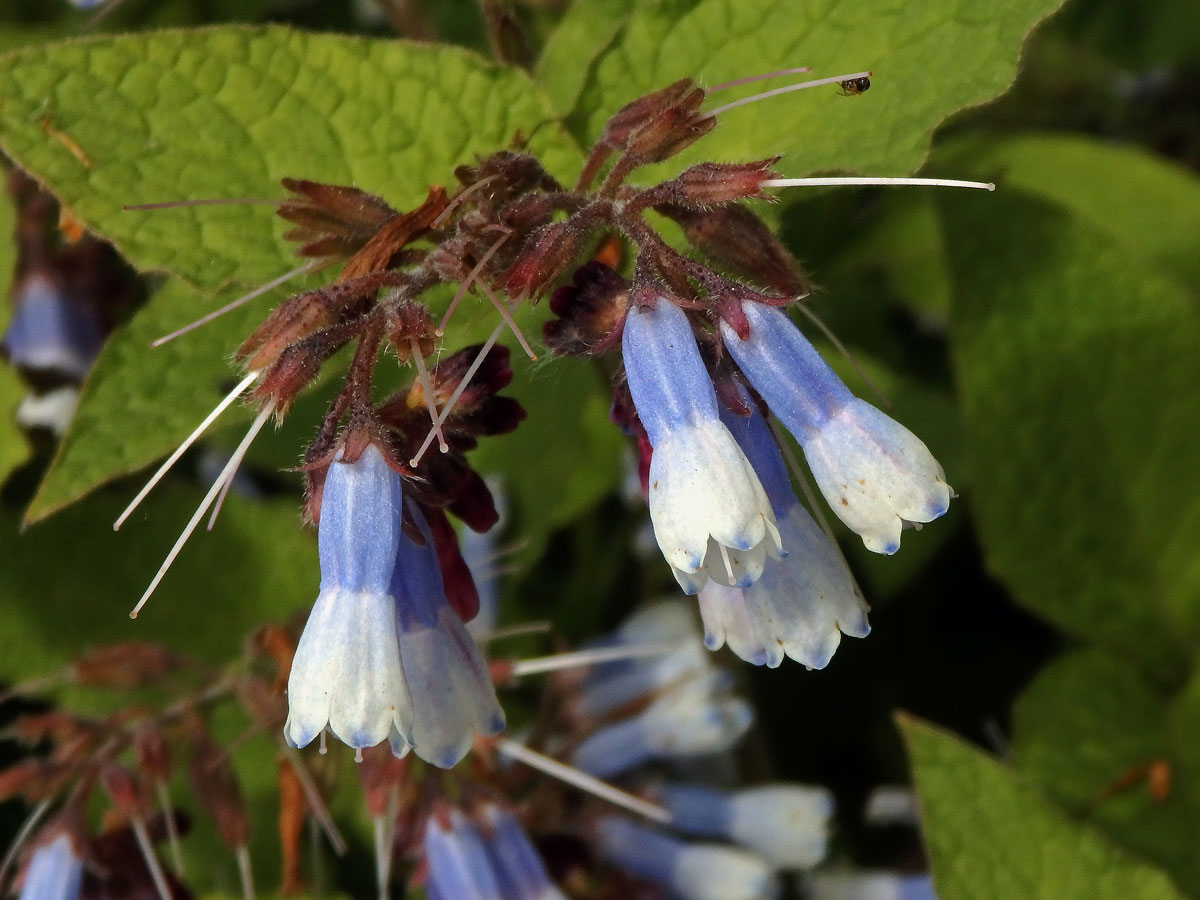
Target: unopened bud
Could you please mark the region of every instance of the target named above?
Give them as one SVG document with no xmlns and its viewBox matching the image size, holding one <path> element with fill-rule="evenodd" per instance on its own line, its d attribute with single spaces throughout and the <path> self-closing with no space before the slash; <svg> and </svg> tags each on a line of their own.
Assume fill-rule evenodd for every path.
<svg viewBox="0 0 1200 900">
<path fill-rule="evenodd" d="M 756 162 L 739 164 L 705 162 L 688 168 L 675 180 L 678 185 L 681 202 L 702 207 L 722 204 L 741 199 L 754 198 L 775 201 L 777 197 L 764 191 L 762 184 L 765 180 L 780 177 L 771 167 L 780 157 L 776 156 Z"/>
<path fill-rule="evenodd" d="M 612 116 L 605 125 L 602 142 L 612 147 L 619 148 L 624 146 L 631 133 L 641 127 L 664 110 L 678 103 L 688 94 L 697 90 L 691 78 L 685 78 L 652 93 L 632 101 Z"/>
<path fill-rule="evenodd" d="M 564 222 L 547 225 L 537 231 L 527 241 L 515 261 L 503 277 L 503 282 L 510 296 L 539 296 L 571 264 L 580 252 L 583 240 L 587 232 L 569 220 Z"/>
<path fill-rule="evenodd" d="M 156 725 L 148 724 L 138 729 L 133 740 L 133 748 L 138 770 L 158 782 L 166 782 L 171 775 L 170 754 L 163 731 Z"/>
<path fill-rule="evenodd" d="M 124 767 L 110 762 L 101 772 L 101 784 L 117 810 L 125 820 L 142 820 L 145 816 L 147 801 L 141 787 L 130 771 Z"/>
</svg>

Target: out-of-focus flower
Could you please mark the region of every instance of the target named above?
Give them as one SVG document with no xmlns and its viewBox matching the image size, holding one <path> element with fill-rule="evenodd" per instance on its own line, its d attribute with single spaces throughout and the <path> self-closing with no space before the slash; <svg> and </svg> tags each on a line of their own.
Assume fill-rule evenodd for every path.
<svg viewBox="0 0 1200 900">
<path fill-rule="evenodd" d="M 760 576 L 767 554 L 780 552 L 779 536 L 767 497 L 749 462 L 719 418 L 716 397 L 686 314 L 662 297 L 652 308 L 631 308 L 624 327 L 622 349 L 630 394 L 653 448 L 648 481 L 649 506 L 658 544 L 684 591 L 694 595 L 709 577 L 725 584 L 750 585 Z"/>
<path fill-rule="evenodd" d="M 758 854 L 775 867 L 808 869 L 823 861 L 827 851 L 829 820 L 834 811 L 833 797 L 826 788 L 793 784 L 772 784 L 732 791 L 725 791 L 698 785 L 668 785 L 659 788 L 659 795 L 672 817 L 672 826 L 685 833 L 703 837 L 719 837 L 735 842 Z"/>
<path fill-rule="evenodd" d="M 432 900 L 560 900 L 563 896 L 550 879 L 540 857 L 521 826 L 511 814 L 493 804 L 483 809 L 483 828 L 472 822 L 460 810 L 452 809 L 444 816 L 432 815 L 427 822 L 424 839 L 424 852 L 428 871 L 425 889 Z"/>
<path fill-rule="evenodd" d="M 809 881 L 809 897 L 813 900 L 937 900 L 931 878 L 928 874 L 914 875 L 900 875 L 890 871 L 863 871 L 826 872 L 814 874 Z"/>
<path fill-rule="evenodd" d="M 690 844 L 624 817 L 604 816 L 596 823 L 595 834 L 597 851 L 614 866 L 661 886 L 681 900 L 767 900 L 778 895 L 780 887 L 769 866 L 753 854 L 726 846 L 702 843 Z"/>
<path fill-rule="evenodd" d="M 38 272 L 32 272 L 16 290 L 12 318 L 0 344 L 15 367 L 31 371 L 52 372 L 81 381 L 87 374 L 103 342 L 101 327 L 89 310 L 72 301 L 54 280 Z"/>
<path fill-rule="evenodd" d="M 908 430 L 863 400 L 855 398 L 783 311 L 749 302 L 743 308 L 751 333 L 743 341 L 728 322 L 721 322 L 722 337 L 731 355 L 773 412 L 801 444 L 818 487 L 840 519 L 862 537 L 868 549 L 887 554 L 897 551 L 904 523 L 926 523 L 946 513 L 951 495 L 942 469 L 927 447 Z"/>
<path fill-rule="evenodd" d="M 730 695 L 727 674 L 719 670 L 692 677 L 661 693 L 646 709 L 634 716 L 600 727 L 575 748 L 571 760 L 576 767 L 598 777 L 618 775 L 652 759 L 686 758 L 717 753 L 727 750 L 740 740 L 753 722 L 753 709 L 744 699 Z"/>
<path fill-rule="evenodd" d="M 60 831 L 53 837 L 35 848 L 28 862 L 20 894 L 20 900 L 75 900 L 79 896 L 83 873 L 83 861 L 71 838 L 66 832 Z"/>
<path fill-rule="evenodd" d="M 880 826 L 897 825 L 912 827 L 920 827 L 920 814 L 915 795 L 911 788 L 897 785 L 881 785 L 872 790 L 868 797 L 864 808 L 863 817 L 868 824 Z"/>
</svg>

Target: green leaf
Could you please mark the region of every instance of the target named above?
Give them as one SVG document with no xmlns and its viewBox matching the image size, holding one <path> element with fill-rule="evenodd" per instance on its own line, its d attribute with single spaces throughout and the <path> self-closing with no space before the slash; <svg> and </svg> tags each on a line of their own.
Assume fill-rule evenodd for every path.
<svg viewBox="0 0 1200 900">
<path fill-rule="evenodd" d="M 174 449 L 238 380 L 226 356 L 263 315 L 253 304 L 230 314 L 205 327 L 210 331 L 181 338 L 152 349 L 149 342 L 194 319 L 230 297 L 208 298 L 186 287 L 179 279 L 170 279 L 129 322 L 110 335 L 85 385 L 77 411 L 52 464 L 26 514 L 26 522 L 37 522 L 108 481 L 133 472 Z M 248 412 L 237 404 L 221 422 L 232 425 L 247 420 Z M 213 335 L 221 336 L 223 344 L 213 344 Z"/>
<path fill-rule="evenodd" d="M 236 657 L 249 630 L 270 620 L 281 621 L 312 602 L 318 581 L 315 542 L 298 524 L 294 503 L 286 502 L 249 502 L 230 496 L 211 535 L 201 530 L 187 545 L 138 619 L 131 622 L 127 615 L 157 569 L 200 498 L 199 490 L 165 486 L 116 534 L 110 525 L 126 501 L 125 493 L 108 492 L 21 533 L 11 512 L 0 517 L 0 552 L 7 561 L 0 575 L 0 593 L 6 605 L 5 625 L 0 636 L 0 681 L 17 681 L 51 672 L 86 648 L 113 641 L 155 641 L 204 661 L 221 663 Z"/>
<path fill-rule="evenodd" d="M 382 195 L 399 208 L 421 201 L 430 183 L 447 183 L 455 165 L 509 144 L 518 133 L 531 134 L 531 147 L 554 172 L 569 172 L 579 156 L 556 127 L 534 128 L 552 116 L 550 105 L 524 73 L 491 65 L 465 50 L 422 44 L 302 33 L 276 27 L 221 27 L 82 40 L 31 48 L 0 57 L 0 81 L 6 88 L 0 111 L 0 147 L 47 185 L 82 222 L 115 245 L 137 268 L 173 273 L 209 291 L 232 281 L 261 284 L 296 265 L 270 206 L 223 206 L 139 212 L 121 211 L 122 204 L 191 198 L 282 197 L 279 178 L 289 176 L 356 185 Z M 85 163 L 55 134 L 65 135 L 88 158 Z"/>
<path fill-rule="evenodd" d="M 1166 875 L 1111 845 L 1090 828 L 1066 817 L 1032 783 L 943 730 L 903 715 L 899 723 L 908 748 L 921 807 L 923 828 L 931 862 L 935 889 L 941 900 L 1034 900 L 1180 900 L 1181 896 Z"/>
<path fill-rule="evenodd" d="M 955 177 L 980 177 L 996 181 L 1001 190 L 1019 190 L 1045 198 L 1090 224 L 1113 235 L 1174 273 L 1194 289 L 1200 289 L 1200 179 L 1186 169 L 1137 148 L 1073 135 L 1041 134 L 1006 135 L 982 133 L 953 140 L 937 152 L 939 169 L 961 173 Z"/>
<path fill-rule="evenodd" d="M 4 482 L 10 473 L 28 458 L 28 448 L 25 438 L 15 420 L 16 411 L 26 391 L 18 375 L 4 359 L 0 358 L 0 485 Z M 15 226 L 15 210 L 9 198 L 0 195 L 0 284 L 6 289 L 12 284 L 15 262 L 15 242 L 11 239 Z M 10 315 L 11 303 L 2 303 L 0 307 L 0 335 L 6 330 Z"/>
<path fill-rule="evenodd" d="M 952 316 L 952 355 L 962 399 L 973 507 L 988 564 L 1023 604 L 1072 633 L 1105 645 L 1160 678 L 1176 678 L 1190 659 L 1200 627 L 1200 559 L 1195 552 L 1195 535 L 1200 527 L 1200 432 L 1194 426 L 1200 412 L 1200 311 L 1187 291 L 1126 244 L 1051 205 L 1010 190 L 983 197 L 941 195 L 955 289 Z"/>
<path fill-rule="evenodd" d="M 633 0 L 610 0 L 604 3 L 584 1 L 571 4 L 547 41 L 535 66 L 535 74 L 556 109 L 565 116 L 573 110 L 589 76 L 592 62 L 607 48 L 621 32 L 635 5 Z"/>
<path fill-rule="evenodd" d="M 1069 654 L 1045 669 L 1020 699 L 1014 711 L 1013 764 L 1023 774 L 1036 779 L 1060 804 L 1125 848 L 1165 868 L 1184 890 L 1200 895 L 1200 863 L 1195 854 L 1195 835 L 1200 832 L 1200 810 L 1184 759 L 1198 760 L 1195 751 L 1186 751 L 1200 739 L 1200 730 L 1193 728 L 1173 734 L 1170 724 L 1173 702 L 1155 690 L 1132 666 L 1097 649 Z M 1152 764 L 1169 776 L 1166 797 L 1153 797 L 1147 778 Z"/>
<path fill-rule="evenodd" d="M 580 126 L 574 133 L 586 144 L 596 139 L 606 118 L 628 101 L 688 75 L 710 84 L 799 65 L 811 66 L 815 77 L 874 70 L 871 91 L 855 98 L 842 97 L 835 85 L 730 111 L 712 134 L 671 164 L 671 171 L 697 159 L 753 159 L 776 153 L 787 154 L 780 168 L 793 175 L 822 170 L 847 170 L 883 174 L 905 173 L 918 168 L 927 154 L 930 134 L 949 114 L 993 98 L 1012 84 L 1023 39 L 1036 23 L 1060 6 L 1059 0 L 1022 0 L 985 8 L 964 0 L 927 0 L 899 5 L 868 1 L 847 3 L 825 0 L 800 6 L 764 0 L 659 0 L 642 4 L 598 58 L 579 101 Z M 721 92 L 710 104 L 718 104 L 783 82 L 779 80 Z M 598 20 L 608 0 L 582 0 Z"/>
</svg>

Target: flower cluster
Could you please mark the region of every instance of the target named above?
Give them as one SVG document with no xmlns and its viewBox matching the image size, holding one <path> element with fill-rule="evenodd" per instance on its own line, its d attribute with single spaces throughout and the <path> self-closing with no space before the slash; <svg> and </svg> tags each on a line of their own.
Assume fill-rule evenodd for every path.
<svg viewBox="0 0 1200 900">
<path fill-rule="evenodd" d="M 787 872 L 814 870 L 826 857 L 834 799 L 820 786 L 711 779 L 713 770 L 737 771 L 732 754 L 754 724 L 754 710 L 710 652 L 724 646 L 749 663 L 776 668 L 786 656 L 814 670 L 828 665 L 842 637 L 868 635 L 867 605 L 819 510 L 801 503 L 787 432 L 800 447 L 813 483 L 836 517 L 876 553 L 895 553 L 903 529 L 943 516 L 953 494 L 938 463 L 921 440 L 846 387 L 785 311 L 808 294 L 808 280 L 779 240 L 743 201 L 770 200 L 769 189 L 802 182 L 778 177 L 775 158 L 740 164 L 702 163 L 648 188 L 629 183 L 638 168 L 670 159 L 709 133 L 723 109 L 701 111 L 710 93 L 687 78 L 629 104 L 610 118 L 572 188 L 558 182 L 527 152 L 499 151 L 456 169 L 457 188 L 431 187 L 424 202 L 405 212 L 358 188 L 284 178 L 289 197 L 277 207 L 305 263 L 289 276 L 340 267 L 331 284 L 292 296 L 272 311 L 236 351 L 245 377 L 165 464 L 115 524 L 127 515 L 223 410 L 244 397 L 257 415 L 133 613 L 137 614 L 206 512 L 218 510 L 251 443 L 270 418 L 281 419 L 337 353 L 351 349 L 346 374 L 302 459 L 306 520 L 316 526 L 321 582 L 304 629 L 266 627 L 230 671 L 206 672 L 157 714 L 131 708 L 100 722 L 55 712 L 18 721 L 18 738 L 51 743 L 50 754 L 0 772 L 0 795 L 62 803 L 24 852 L 24 897 L 61 899 L 129 893 L 110 880 L 122 876 L 168 900 L 182 890 L 178 837 L 187 825 L 165 794 L 173 757 L 187 755 L 195 795 L 236 857 L 249 896 L 248 823 L 236 778 L 208 725 L 209 706 L 234 701 L 278 747 L 285 891 L 299 891 L 299 833 L 306 818 L 316 822 L 336 849 L 343 843 L 321 797 L 328 784 L 297 751 L 330 734 L 354 749 L 376 839 L 377 878 L 385 895 L 394 859 L 420 859 L 414 874 L 432 900 L 559 900 L 596 878 L 612 897 L 648 890 L 687 900 L 755 900 L 775 896 Z M 536 359 L 515 315 L 545 294 L 552 314 L 543 339 L 559 355 L 611 358 L 613 422 L 637 441 L 640 483 L 659 550 L 692 604 L 645 607 L 606 637 L 576 652 L 525 662 L 484 657 L 495 607 L 470 631 L 481 597 L 464 549 L 500 519 L 493 491 L 467 460 L 480 438 L 508 434 L 526 415 L 516 400 L 498 395 L 513 379 L 503 331 Z M 18 366 L 78 380 L 96 352 L 103 323 L 82 317 L 62 278 L 28 252 L 4 349 Z M 190 667 L 157 647 L 98 650 L 62 677 L 84 683 L 129 687 L 178 676 Z M 508 737 L 496 688 L 554 669 L 521 744 Z M 451 352 L 446 334 L 461 301 L 480 294 L 499 317 L 487 341 Z M 377 370 L 384 357 L 412 370 L 411 382 L 378 402 Z M 87 803 L 102 788 L 112 811 L 99 835 L 81 825 Z M 678 225 L 697 258 L 683 254 L 658 233 L 655 216 Z M 810 881 L 819 896 L 837 896 L 837 873 Z M 166 839 L 175 858 L 170 871 L 159 863 L 154 845 Z M 434 315 L 435 287 L 455 285 L 453 298 Z M 531 779 L 530 767 L 563 781 L 555 786 Z"/>
</svg>

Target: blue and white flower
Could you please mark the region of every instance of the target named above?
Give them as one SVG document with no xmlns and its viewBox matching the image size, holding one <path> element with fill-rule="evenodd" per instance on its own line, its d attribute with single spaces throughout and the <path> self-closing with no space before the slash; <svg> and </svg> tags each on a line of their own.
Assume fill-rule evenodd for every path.
<svg viewBox="0 0 1200 900">
<path fill-rule="evenodd" d="M 25 872 L 19 900 L 75 900 L 79 897 L 83 873 L 83 862 L 70 836 L 65 832 L 60 832 L 50 840 L 41 844 L 34 849 Z"/>
<path fill-rule="evenodd" d="M 826 666 L 839 645 L 842 634 L 864 638 L 869 632 L 866 604 L 838 548 L 801 505 L 793 490 L 781 455 L 770 429 L 749 398 L 743 394 L 751 413 L 743 418 L 723 410 L 723 420 L 753 465 L 769 497 L 787 552 L 786 558 L 768 561 L 761 578 L 748 588 L 727 587 L 711 582 L 702 587 L 698 598 L 708 646 L 715 650 L 726 642 L 734 653 L 748 662 L 775 667 L 786 656 L 817 670 Z"/>
<path fill-rule="evenodd" d="M 704 786 L 668 784 L 659 788 L 660 799 L 671 814 L 673 827 L 689 835 L 722 838 L 736 843 L 758 854 L 774 867 L 782 869 L 809 869 L 821 862 L 827 854 L 830 819 L 834 811 L 833 797 L 826 788 L 793 784 L 772 784 L 732 791 L 726 791 Z"/>
<path fill-rule="evenodd" d="M 394 629 L 398 633 L 399 653 L 411 703 L 410 725 L 406 737 L 420 758 L 446 768 L 459 762 L 470 748 L 476 733 L 492 736 L 503 730 L 505 721 L 486 662 L 467 629 L 446 598 L 433 536 L 418 506 L 410 502 L 409 513 L 425 540 L 423 546 L 402 535 L 390 588 L 395 598 Z"/>
<path fill-rule="evenodd" d="M 284 735 L 291 746 L 304 747 L 326 728 L 349 746 L 361 749 L 389 739 L 395 753 L 406 753 L 412 728 L 412 703 L 401 662 L 395 603 L 390 587 L 401 540 L 402 482 L 374 445 L 368 445 L 352 464 L 337 458 L 330 466 L 324 484 L 318 533 L 321 590 L 297 647 L 288 682 L 289 713 Z"/>
<path fill-rule="evenodd" d="M 722 322 L 721 332 L 728 351 L 773 412 L 800 443 L 819 489 L 840 519 L 863 538 L 865 546 L 874 551 L 891 555 L 899 548 L 901 530 L 905 524 L 930 522 L 946 512 L 952 494 L 941 467 L 925 445 L 907 429 L 851 393 L 783 311 L 750 302 L 743 307 L 750 327 L 749 337 L 743 341 L 729 324 Z"/>
<path fill-rule="evenodd" d="M 660 886 L 682 900 L 769 900 L 779 895 L 780 885 L 770 866 L 752 853 L 719 844 L 687 843 L 658 830 L 619 816 L 604 816 L 594 827 L 598 852 L 614 866 Z"/>
<path fill-rule="evenodd" d="M 694 595 L 709 577 L 726 584 L 747 586 L 759 578 L 768 553 L 779 554 L 781 547 L 775 519 L 761 484 L 739 447 L 720 420 L 715 393 L 686 314 L 664 298 L 652 308 L 631 308 L 624 326 L 622 349 L 629 390 L 653 449 L 649 474 L 649 506 L 657 542 L 682 588 Z"/>
<path fill-rule="evenodd" d="M 0 344 L 14 366 L 33 371 L 51 371 L 81 381 L 85 378 L 103 342 L 101 328 L 92 313 L 73 301 L 55 281 L 36 272 L 27 276 L 16 291 L 12 318 Z"/>
<path fill-rule="evenodd" d="M 753 709 L 745 700 L 731 694 L 728 672 L 714 670 L 692 677 L 659 694 L 652 703 L 637 715 L 602 726 L 582 741 L 572 753 L 571 764 L 592 775 L 603 778 L 618 775 L 648 761 L 658 759 L 683 759 L 720 753 L 733 747 L 746 733 L 754 719 Z"/>
</svg>

